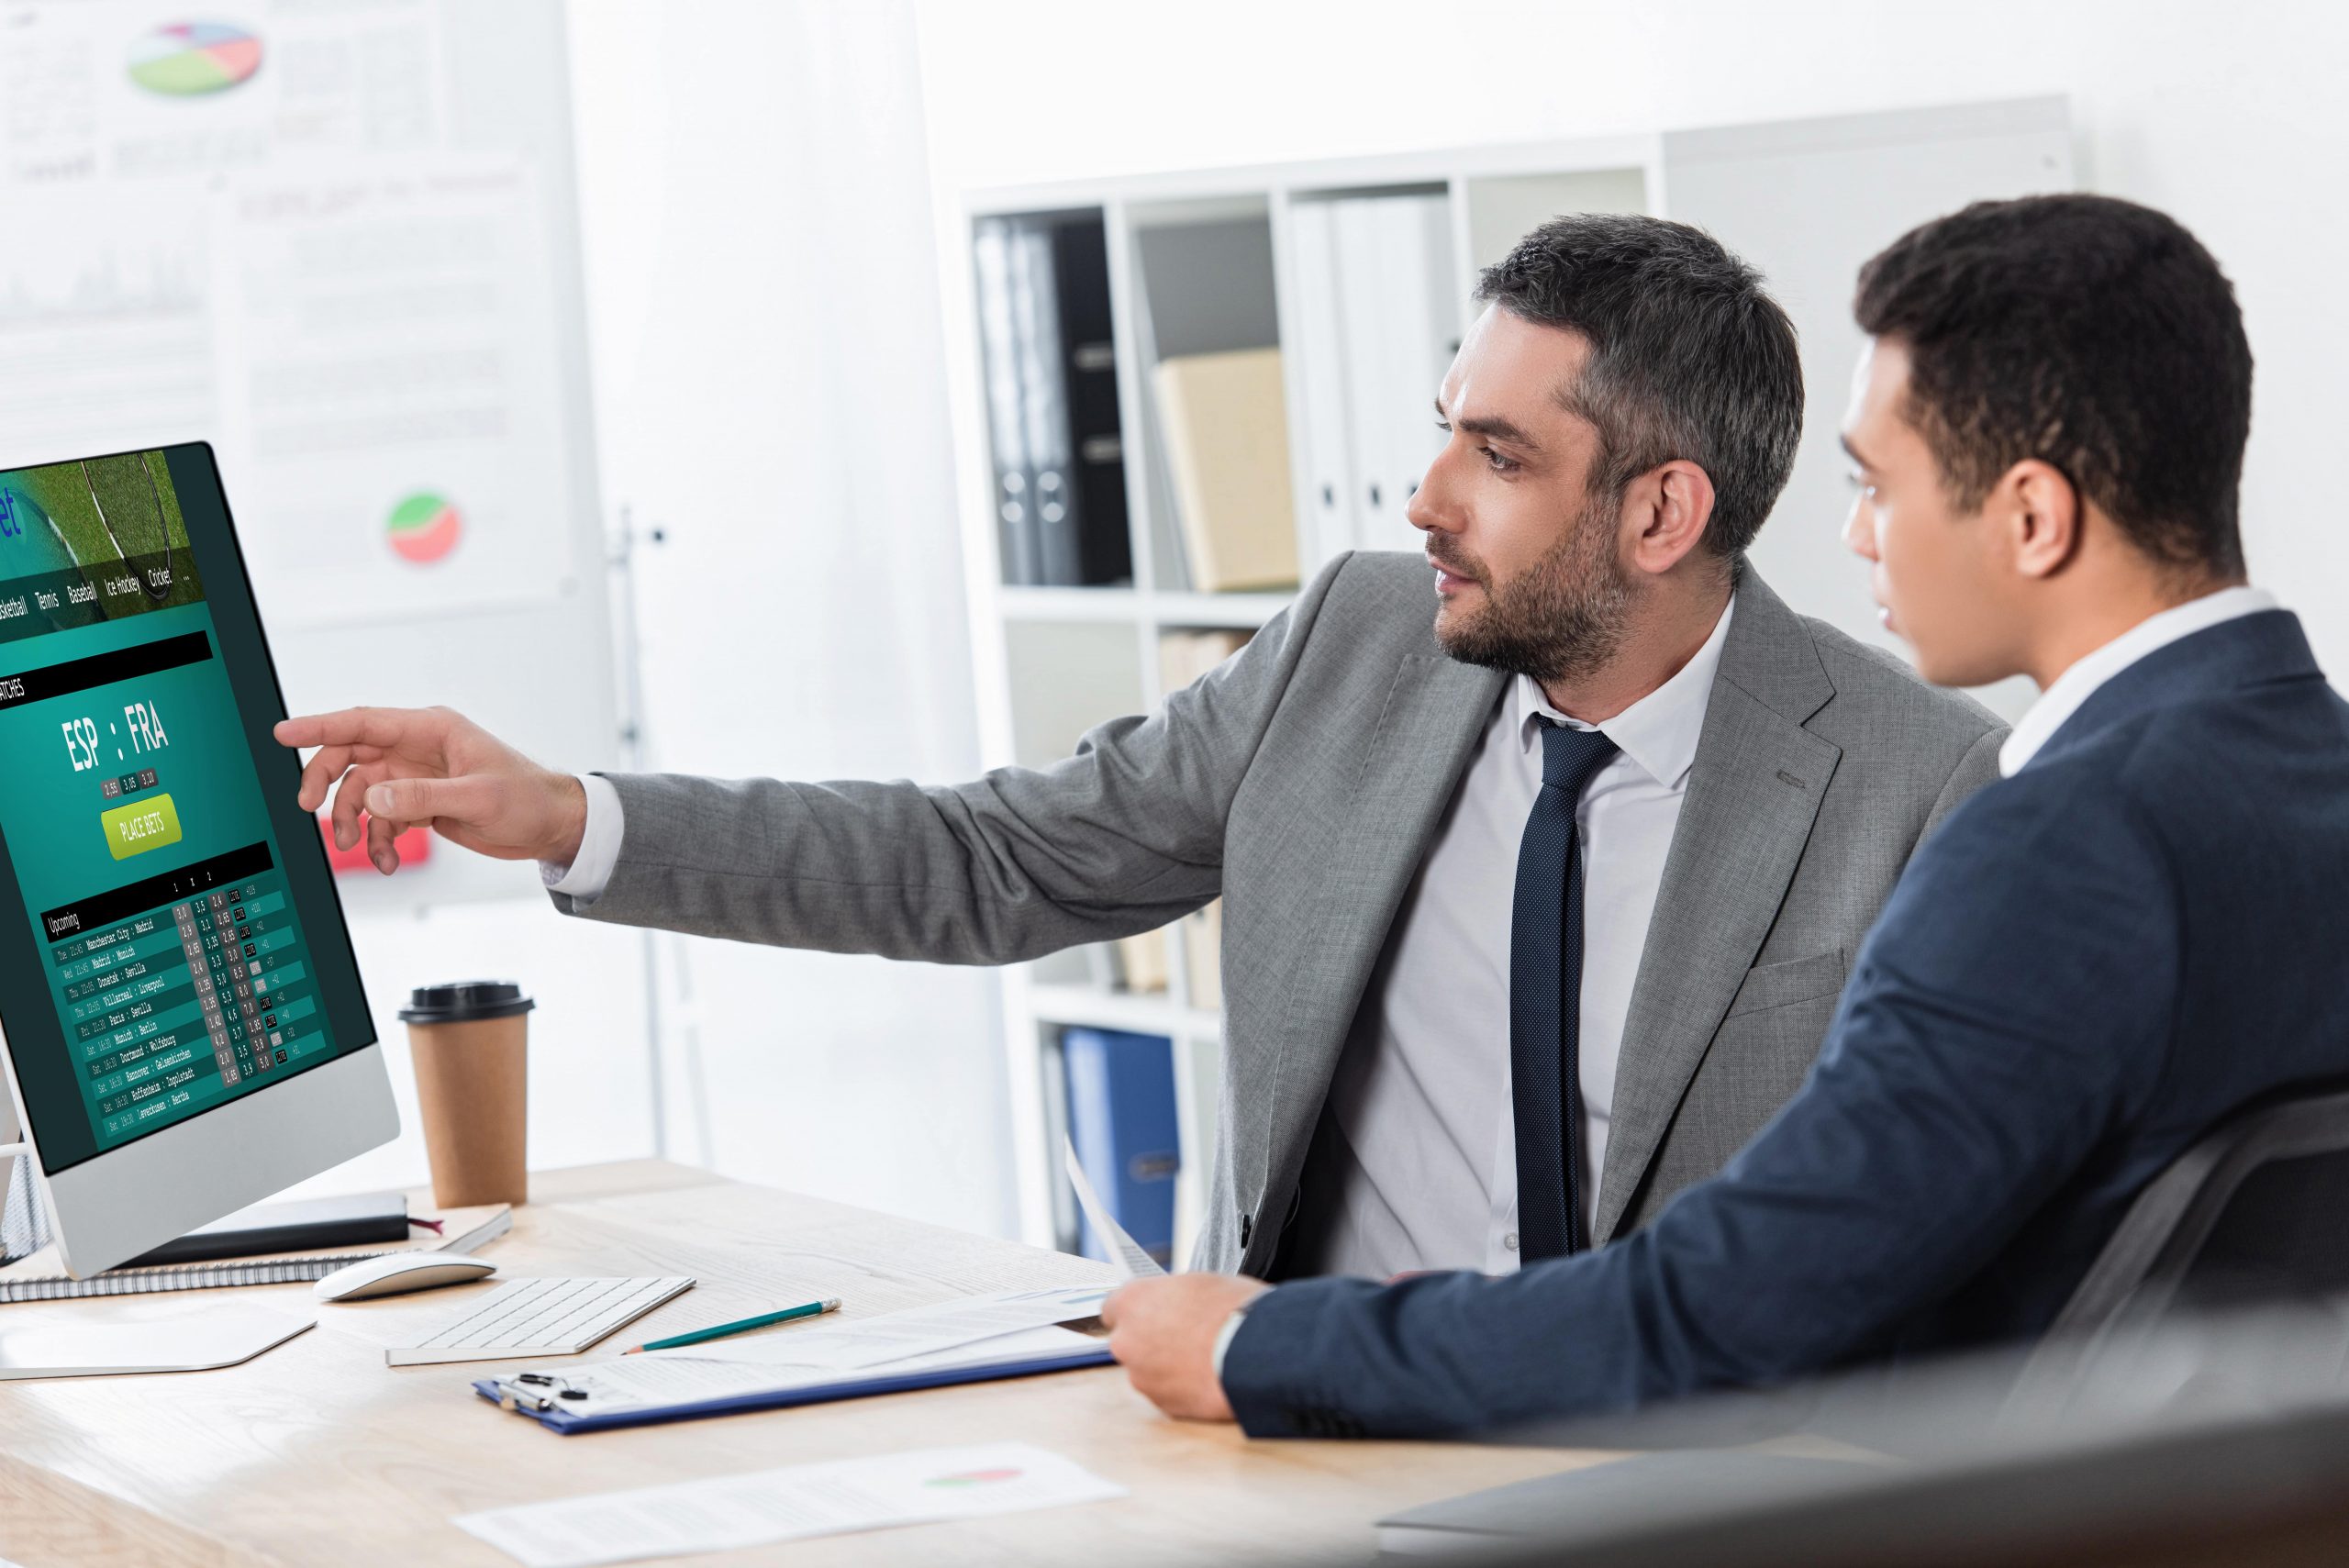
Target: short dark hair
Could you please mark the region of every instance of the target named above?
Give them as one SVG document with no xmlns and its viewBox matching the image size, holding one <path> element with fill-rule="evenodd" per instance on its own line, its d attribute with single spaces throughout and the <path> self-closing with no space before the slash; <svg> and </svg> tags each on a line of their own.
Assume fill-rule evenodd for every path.
<svg viewBox="0 0 2349 1568">
<path fill-rule="evenodd" d="M 1641 215 L 1580 214 L 1554 217 L 1528 234 L 1503 261 L 1483 271 L 1475 296 L 1535 324 L 1572 329 L 1589 340 L 1590 360 L 1564 397 L 1570 410 L 1595 425 L 1602 452 L 1591 484 L 1595 494 L 1619 496 L 1632 479 L 1673 460 L 1690 461 L 1706 471 L 1716 495 L 1703 540 L 1713 553 L 1734 563 L 1749 547 L 1788 480 L 1801 433 L 1805 392 L 1795 328 L 1754 271 L 1700 228 Z"/>
<path fill-rule="evenodd" d="M 2166 214 L 2112 197 L 2073 194 L 1977 203 L 1909 231 L 1862 268 L 1854 307 L 1860 327 L 1872 336 L 1902 342 L 1911 358 L 1905 414 L 1930 447 L 1954 502 L 1972 510 L 2015 463 L 2034 458 L 2054 466 L 2156 563 L 2190 572 L 2238 576 L 2243 569 L 2238 489 L 2250 421 L 2253 360 L 2232 286 L 2208 250 Z"/>
</svg>

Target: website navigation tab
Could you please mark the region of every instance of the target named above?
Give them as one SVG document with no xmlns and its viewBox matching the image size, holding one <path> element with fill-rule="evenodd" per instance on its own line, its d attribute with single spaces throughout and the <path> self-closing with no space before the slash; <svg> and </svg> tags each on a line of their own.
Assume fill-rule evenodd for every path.
<svg viewBox="0 0 2349 1568">
<path fill-rule="evenodd" d="M 72 566 L 0 579 L 0 644 L 91 625 L 170 601 L 201 597 L 201 584 L 187 551 L 176 548 L 122 558 L 106 570 Z"/>
</svg>

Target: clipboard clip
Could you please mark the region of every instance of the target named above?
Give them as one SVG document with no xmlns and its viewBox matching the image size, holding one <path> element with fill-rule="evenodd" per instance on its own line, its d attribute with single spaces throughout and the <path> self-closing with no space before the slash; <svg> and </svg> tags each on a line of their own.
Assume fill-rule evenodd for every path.
<svg viewBox="0 0 2349 1568">
<path fill-rule="evenodd" d="M 540 1415 L 556 1407 L 556 1401 L 583 1402 L 591 1396 L 588 1391 L 577 1387 L 557 1373 L 537 1372 L 527 1372 L 496 1380 L 497 1402 L 501 1409 Z"/>
</svg>

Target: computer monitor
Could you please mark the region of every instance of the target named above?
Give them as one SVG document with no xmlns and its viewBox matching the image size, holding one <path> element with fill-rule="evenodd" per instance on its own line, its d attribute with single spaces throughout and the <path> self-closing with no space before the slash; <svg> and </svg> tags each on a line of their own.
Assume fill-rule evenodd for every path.
<svg viewBox="0 0 2349 1568">
<path fill-rule="evenodd" d="M 297 803 L 298 761 L 271 737 L 285 710 L 210 448 L 199 443 L 0 471 L 0 1051 L 68 1272 L 86 1277 L 395 1137 L 396 1114 L 319 829 Z"/>
</svg>

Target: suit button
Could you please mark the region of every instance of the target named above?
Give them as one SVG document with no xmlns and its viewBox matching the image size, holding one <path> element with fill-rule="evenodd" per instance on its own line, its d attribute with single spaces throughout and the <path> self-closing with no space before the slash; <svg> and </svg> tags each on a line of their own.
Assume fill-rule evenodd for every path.
<svg viewBox="0 0 2349 1568">
<path fill-rule="evenodd" d="M 1252 1216 L 1243 1211 L 1239 1218 L 1239 1237 L 1241 1244 L 1243 1248 L 1249 1245 L 1252 1233 Z"/>
</svg>

